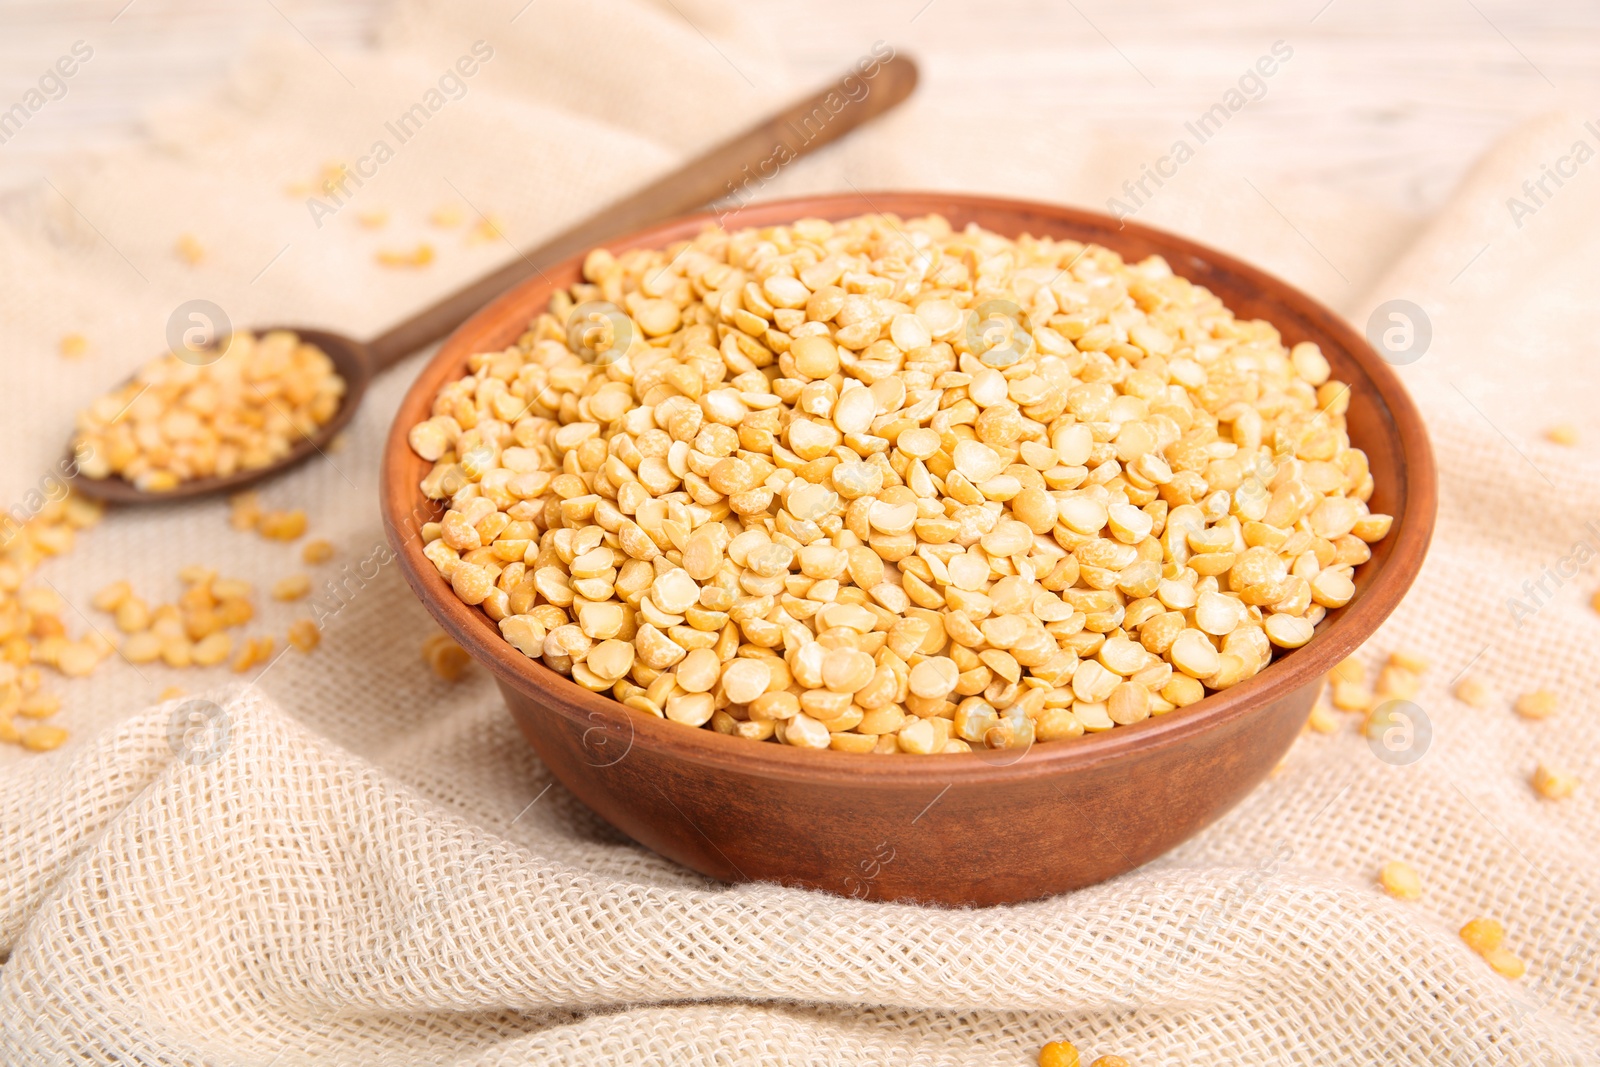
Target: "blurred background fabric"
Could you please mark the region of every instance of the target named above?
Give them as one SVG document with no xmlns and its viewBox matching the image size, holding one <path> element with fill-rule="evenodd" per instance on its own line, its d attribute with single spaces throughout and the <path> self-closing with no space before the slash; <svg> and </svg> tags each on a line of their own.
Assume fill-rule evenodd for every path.
<svg viewBox="0 0 1600 1067">
<path fill-rule="evenodd" d="M 8 1064 L 1029 1063 L 1055 1037 L 1135 1063 L 1600 1063 L 1600 732 L 1592 565 L 1529 619 L 1507 606 L 1600 520 L 1600 376 L 1593 364 L 1600 162 L 1528 193 L 1580 140 L 1599 150 L 1600 14 L 1578 5 L 1312 3 L 1195 5 L 739 4 L 724 0 L 232 4 L 117 0 L 0 8 L 0 115 L 81 42 L 93 53 L 0 141 L 0 501 L 20 501 L 58 460 L 76 409 L 160 350 L 171 309 L 197 296 L 218 302 L 237 325 L 289 322 L 370 335 L 887 43 L 919 60 L 923 85 L 904 107 L 759 188 L 762 199 L 813 191 L 939 188 L 1125 209 L 1273 270 L 1365 326 L 1374 307 L 1401 298 L 1423 309 L 1433 341 L 1400 375 L 1423 409 L 1441 466 L 1439 533 L 1419 585 L 1363 655 L 1371 667 L 1402 646 L 1433 662 L 1417 701 L 1432 722 L 1432 748 L 1408 767 L 1378 761 L 1348 715 L 1335 735 L 1304 735 L 1276 774 L 1216 825 L 1158 862 L 1107 884 L 1032 905 L 953 913 L 709 881 L 629 843 L 556 785 L 519 737 L 485 673 L 441 682 L 418 656 L 433 624 L 390 566 L 330 621 L 319 650 L 288 656 L 256 678 L 110 662 L 88 680 L 53 679 L 72 740 L 48 756 L 0 745 L 0 1061 Z M 298 549 L 230 529 L 225 501 L 113 513 L 39 573 L 67 599 L 69 630 L 90 625 L 92 591 L 126 577 L 148 598 L 172 598 L 181 566 L 204 563 L 265 588 L 298 565 Z M 347 564 L 382 544 L 375 475 L 392 414 L 426 352 L 379 381 L 339 450 L 264 486 L 268 506 L 302 507 Z M 355 159 L 432 89 L 449 100 L 328 218 L 307 209 L 330 165 Z M 202 766 L 174 758 L 160 692 L 172 683 L 213 697 L 229 715 L 229 745 Z M 1455 930 L 1479 915 L 1501 919 L 1529 974 L 1511 983 L 1466 949 Z M 1231 90 L 1246 100 L 1163 183 L 1138 183 Z M 1373 876 L 1391 858 L 1417 866 L 1427 890 L 1415 904 L 1387 898 Z M 1540 760 L 1583 778 L 1576 796 L 1552 804 L 1527 787 Z M 1558 692 L 1562 711 L 1542 724 L 1513 717 L 1509 701 L 1535 687 Z M 383 269 L 374 255 L 427 242 L 437 255 L 425 269 Z M 1482 710 L 1451 699 L 1450 684 L 1468 669 L 1498 695 Z M 1545 442 L 1541 431 L 1564 421 L 1581 429 L 1576 448 Z M 266 602 L 262 622 L 278 633 L 303 610 Z M 55 349 L 67 332 L 86 336 L 89 352 L 69 363 Z M 206 250 L 198 265 L 174 252 L 184 234 Z M 469 54 L 476 73 L 440 83 Z M 1270 54 L 1275 73 L 1240 81 Z"/>
</svg>

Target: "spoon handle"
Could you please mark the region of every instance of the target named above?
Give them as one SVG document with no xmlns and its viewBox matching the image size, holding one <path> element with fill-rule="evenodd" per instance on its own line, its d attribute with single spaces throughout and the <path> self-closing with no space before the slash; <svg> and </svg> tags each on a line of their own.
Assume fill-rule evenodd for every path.
<svg viewBox="0 0 1600 1067">
<path fill-rule="evenodd" d="M 916 63 L 887 49 L 890 58 L 870 61 L 878 67 L 872 75 L 854 69 L 820 90 L 697 156 L 680 167 L 587 218 L 480 279 L 384 332 L 366 345 L 375 372 L 441 338 L 498 295 L 533 274 L 602 243 L 607 238 L 707 205 L 721 197 L 738 196 L 737 204 L 776 173 L 776 168 L 831 142 L 904 100 L 918 83 Z"/>
</svg>

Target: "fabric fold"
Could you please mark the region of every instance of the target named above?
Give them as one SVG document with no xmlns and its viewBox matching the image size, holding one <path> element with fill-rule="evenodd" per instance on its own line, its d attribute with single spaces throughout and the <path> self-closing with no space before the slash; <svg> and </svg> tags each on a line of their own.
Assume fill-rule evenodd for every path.
<svg viewBox="0 0 1600 1067">
<path fill-rule="evenodd" d="M 0 977 L 0 1009 L 10 1061 L 71 1048 L 75 1036 L 16 1024 L 24 1005 L 49 1003 L 97 960 L 105 962 L 83 1031 L 156 1047 L 189 1045 L 209 1061 L 246 1063 L 288 1052 L 337 1063 L 341 1040 L 409 1053 L 401 1062 L 429 1062 L 455 1027 L 506 1014 L 533 1019 L 619 1010 L 655 1019 L 684 1002 L 744 1002 L 920 1014 L 1143 1016 L 1255 1011 L 1269 1001 L 1291 1026 L 1308 1028 L 1337 1003 L 1359 1005 L 1381 988 L 1386 1011 L 1413 1028 L 1387 1034 L 1422 1058 L 1439 1034 L 1510 1035 L 1502 1050 L 1576 1062 L 1582 1036 L 1516 999 L 1514 988 L 1484 969 L 1446 928 L 1407 921 L 1405 907 L 1353 884 L 1292 866 L 1292 848 L 1277 848 L 1253 870 L 1222 867 L 1145 871 L 1058 901 L 969 912 L 861 902 L 773 887 L 645 890 L 550 862 L 463 823 L 361 760 L 319 740 L 252 690 L 220 692 L 200 743 L 174 732 L 204 698 L 175 701 L 141 714 L 64 767 L 28 769 L 35 796 L 105 796 L 104 821 L 75 858 L 54 860 L 59 880 L 33 895 L 27 925 Z M 1444 1004 L 1417 977 L 1422 963 L 1454 992 Z M 6 868 L 46 868 L 54 857 L 23 851 Z M 1332 936 L 1286 943 L 1294 928 L 1321 930 Z M 443 1028 L 424 1043 L 414 1030 L 423 1017 Z M 139 783 L 118 796 L 107 783 Z"/>
</svg>

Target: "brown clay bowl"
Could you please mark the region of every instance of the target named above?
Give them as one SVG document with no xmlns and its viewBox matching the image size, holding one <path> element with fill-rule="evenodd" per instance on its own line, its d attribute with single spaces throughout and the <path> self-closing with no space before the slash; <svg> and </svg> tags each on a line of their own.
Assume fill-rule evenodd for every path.
<svg viewBox="0 0 1600 1067">
<path fill-rule="evenodd" d="M 1096 213 L 1045 204 L 953 194 L 887 192 L 802 198 L 754 205 L 741 211 L 738 226 L 777 224 L 808 216 L 837 219 L 868 212 L 945 215 L 956 227 L 972 221 L 1007 236 L 1029 234 L 1098 242 L 1133 260 L 1160 253 L 1177 272 L 1215 292 L 1238 316 L 1274 322 L 1287 342 L 1315 341 L 1353 392 L 1348 418 L 1351 438 L 1368 453 L 1376 487 L 1371 507 L 1397 516 L 1392 532 L 1357 571 L 1355 599 L 1325 619 L 1313 640 L 1240 685 L 1181 710 L 1077 740 L 1036 744 L 1029 751 L 888 757 L 806 750 L 744 740 L 645 716 L 586 690 L 514 650 L 482 612 L 461 603 L 423 555 L 419 527 L 440 512 L 417 488 L 429 465 L 410 453 L 405 437 L 443 383 L 462 375 L 469 355 L 511 345 L 546 302 L 553 287 L 578 280 L 580 256 L 506 292 L 457 330 L 418 377 L 400 408 L 384 456 L 381 510 L 403 574 L 439 624 L 493 674 L 522 733 L 560 781 L 596 812 L 642 845 L 716 879 L 769 881 L 865 898 L 983 906 L 1039 898 L 1101 881 L 1146 863 L 1194 834 L 1242 799 L 1280 760 L 1303 726 L 1322 675 L 1361 644 L 1394 608 L 1418 573 L 1434 522 L 1437 484 L 1430 449 L 1419 415 L 1390 369 L 1347 323 L 1303 293 L 1251 266 L 1188 240 Z M 611 250 L 660 246 L 692 236 L 712 220 L 704 214 L 661 224 L 607 243 Z"/>
</svg>

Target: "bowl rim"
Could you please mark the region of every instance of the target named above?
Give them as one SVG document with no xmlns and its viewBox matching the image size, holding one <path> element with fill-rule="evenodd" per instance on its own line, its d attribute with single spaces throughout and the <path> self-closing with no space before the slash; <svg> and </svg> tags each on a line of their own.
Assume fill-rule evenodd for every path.
<svg viewBox="0 0 1600 1067">
<path fill-rule="evenodd" d="M 869 213 L 904 217 L 989 210 L 1043 216 L 1064 224 L 1125 231 L 1162 246 L 1166 258 L 1191 257 L 1258 287 L 1335 340 L 1356 363 L 1392 415 L 1404 495 L 1392 529 L 1389 555 L 1356 598 L 1326 621 L 1308 644 L 1276 659 L 1254 677 L 1197 703 L 1135 724 L 1065 741 L 1034 743 L 1012 762 L 996 752 L 951 753 L 905 760 L 752 741 L 648 716 L 576 683 L 515 650 L 482 611 L 461 602 L 423 554 L 417 517 L 438 510 L 403 471 L 413 457 L 406 437 L 412 423 L 426 416 L 439 385 L 461 376 L 466 359 L 479 350 L 475 335 L 503 328 L 506 317 L 515 314 L 522 328 L 530 293 L 554 286 L 547 276 L 575 270 L 584 255 L 570 258 L 502 293 L 451 334 L 419 372 L 396 411 L 384 448 L 380 478 L 380 503 L 386 535 L 408 583 L 438 624 L 501 682 L 535 699 L 545 710 L 580 716 L 628 744 L 645 744 L 671 757 L 730 772 L 796 781 L 885 786 L 1013 781 L 1096 767 L 1130 754 L 1182 743 L 1195 734 L 1225 726 L 1313 682 L 1363 643 L 1391 613 L 1419 573 L 1435 521 L 1437 486 L 1432 452 L 1420 414 L 1393 371 L 1349 323 L 1308 294 L 1248 263 L 1187 238 L 1100 212 L 1030 200 L 942 192 L 860 191 L 757 202 L 740 209 L 740 226 L 772 225 L 804 217 L 837 219 Z M 677 217 L 605 242 L 607 249 L 660 247 L 722 221 L 714 211 Z"/>
</svg>

